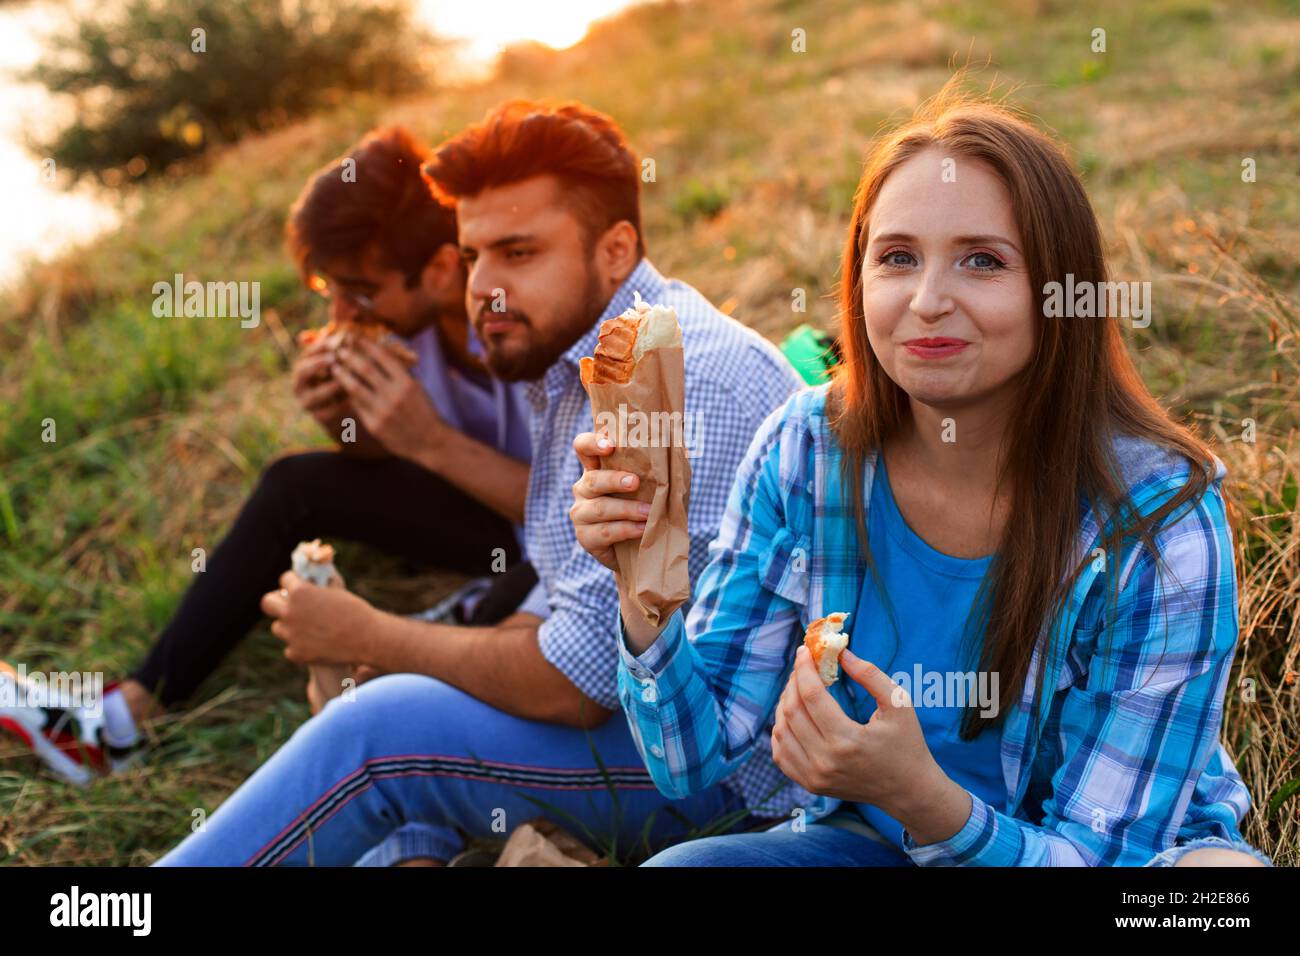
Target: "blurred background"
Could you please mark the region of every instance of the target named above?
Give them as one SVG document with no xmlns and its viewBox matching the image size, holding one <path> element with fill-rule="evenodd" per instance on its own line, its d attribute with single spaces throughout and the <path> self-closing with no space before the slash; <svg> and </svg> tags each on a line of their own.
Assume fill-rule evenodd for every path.
<svg viewBox="0 0 1300 956">
<path fill-rule="evenodd" d="M 999 4 L 854 0 L 575 0 L 561 4 L 360 0 L 0 0 L 0 650 L 32 668 L 124 671 L 171 613 L 190 575 L 191 548 L 213 548 L 264 466 L 285 450 L 325 441 L 292 401 L 286 377 L 295 330 L 324 320 L 324 305 L 303 288 L 281 246 L 285 212 L 309 175 L 376 124 L 399 122 L 433 145 L 505 97 L 575 97 L 615 116 L 641 155 L 655 160 L 656 182 L 643 184 L 648 251 L 659 269 L 694 284 L 724 310 L 775 340 L 803 322 L 835 331 L 838 260 L 865 146 L 883 124 L 903 118 L 963 64 L 1065 141 L 1102 221 L 1115 280 L 1152 282 L 1153 322 L 1125 332 L 1150 388 L 1224 458 L 1237 514 L 1242 633 L 1226 704 L 1224 740 L 1253 793 L 1245 836 L 1286 866 L 1300 854 L 1300 522 L 1297 518 L 1300 247 L 1300 10 L 1298 0 L 1004 1 Z M 154 726 L 158 755 L 144 770 L 75 790 L 43 776 L 0 744 L 0 863 L 148 864 L 189 831 L 191 807 L 213 808 L 306 718 L 301 676 L 264 632 L 243 645 L 189 708 Z M 245 330 L 236 319 L 154 318 L 152 286 L 180 271 L 187 279 L 260 282 L 262 323 Z M 387 609 L 418 610 L 457 582 L 348 549 L 339 560 L 354 588 Z M 57 443 L 39 440 L 45 419 L 57 421 Z M 806 290 L 807 312 L 792 309 L 792 290 Z"/>
</svg>

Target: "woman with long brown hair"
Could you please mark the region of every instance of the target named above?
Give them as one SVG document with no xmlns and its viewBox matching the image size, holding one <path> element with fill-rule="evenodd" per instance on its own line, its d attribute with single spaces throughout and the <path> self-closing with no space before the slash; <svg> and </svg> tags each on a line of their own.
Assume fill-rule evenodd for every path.
<svg viewBox="0 0 1300 956">
<path fill-rule="evenodd" d="M 906 124 L 873 145 L 859 186 L 841 277 L 843 362 L 831 383 L 799 393 L 767 419 L 750 446 L 691 606 L 655 633 L 625 607 L 619 621 L 620 697 L 646 764 L 662 792 L 680 797 L 730 777 L 758 815 L 791 817 L 771 830 L 696 840 L 658 854 L 652 864 L 1079 865 L 1270 862 L 1239 834 L 1250 796 L 1219 739 L 1224 694 L 1238 635 L 1236 581 L 1220 460 L 1155 401 L 1132 365 L 1112 309 L 1099 227 L 1083 186 L 1056 143 L 1006 107 L 960 94 L 956 80 Z M 571 512 L 582 546 L 612 569 L 612 544 L 641 534 L 635 503 L 616 497 L 624 472 L 600 468 L 611 441 L 587 432 L 574 442 L 585 468 Z M 848 612 L 841 677 L 826 687 L 802 638 L 832 612 Z M 1048 306 L 1061 289 L 1092 291 L 1068 302 L 1067 317 Z"/>
</svg>

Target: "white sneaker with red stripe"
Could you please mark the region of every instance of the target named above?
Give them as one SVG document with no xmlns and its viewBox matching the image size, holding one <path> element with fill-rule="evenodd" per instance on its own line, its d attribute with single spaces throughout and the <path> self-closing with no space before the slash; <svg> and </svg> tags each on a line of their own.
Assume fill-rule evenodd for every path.
<svg viewBox="0 0 1300 956">
<path fill-rule="evenodd" d="M 77 785 L 88 784 L 96 773 L 110 773 L 128 766 L 143 748 L 137 746 L 125 748 L 111 747 L 104 739 L 104 719 L 72 701 L 63 699 L 48 687 L 27 680 L 7 663 L 0 661 L 0 731 L 21 742 L 57 776 Z"/>
</svg>

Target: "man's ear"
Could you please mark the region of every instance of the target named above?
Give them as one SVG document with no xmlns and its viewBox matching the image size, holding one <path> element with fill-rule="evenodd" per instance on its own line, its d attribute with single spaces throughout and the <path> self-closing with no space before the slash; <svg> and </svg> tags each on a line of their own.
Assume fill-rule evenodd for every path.
<svg viewBox="0 0 1300 956">
<path fill-rule="evenodd" d="M 611 292 L 623 283 L 635 268 L 640 258 L 638 251 L 638 236 L 635 228 L 628 220 L 622 220 L 608 228 L 597 241 L 594 255 L 597 268 L 608 281 Z"/>
<path fill-rule="evenodd" d="M 421 285 L 425 292 L 438 301 L 443 301 L 453 298 L 458 301 L 463 297 L 464 270 L 458 247 L 455 243 L 443 243 L 432 255 L 421 272 Z"/>
</svg>

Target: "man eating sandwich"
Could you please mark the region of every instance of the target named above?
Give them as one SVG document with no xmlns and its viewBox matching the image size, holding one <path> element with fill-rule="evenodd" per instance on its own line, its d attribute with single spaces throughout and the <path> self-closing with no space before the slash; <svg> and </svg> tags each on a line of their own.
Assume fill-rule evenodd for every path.
<svg viewBox="0 0 1300 956">
<path fill-rule="evenodd" d="M 438 190 L 456 202 L 461 256 L 468 268 L 467 307 L 493 376 L 525 385 L 534 455 L 525 504 L 525 544 L 540 582 L 518 611 L 494 627 L 459 627 L 416 622 L 380 612 L 346 591 L 308 587 L 290 574 L 264 601 L 292 658 L 304 662 L 359 661 L 390 673 L 359 686 L 352 700 L 332 700 L 210 817 L 204 831 L 190 836 L 160 862 L 165 865 L 380 864 L 448 861 L 462 849 L 465 836 L 497 837 L 539 814 L 570 828 L 576 818 L 602 850 L 647 841 L 657 846 L 731 814 L 744 817 L 746 803 L 734 783 L 725 782 L 684 802 L 666 799 L 655 789 L 618 707 L 615 619 L 619 599 L 612 575 L 578 546 L 569 513 L 581 467 L 570 451 L 575 436 L 592 428 L 592 405 L 580 374 L 581 359 L 594 355 L 603 321 L 620 315 L 640 299 L 673 310 L 680 326 L 685 408 L 702 429 L 693 444 L 686 530 L 690 571 L 697 573 L 716 534 L 734 474 L 759 424 L 801 384 L 776 347 L 716 309 L 691 286 L 662 276 L 645 257 L 639 202 L 639 162 L 612 119 L 580 104 L 506 103 L 439 147 L 426 170 Z M 623 505 L 628 522 L 644 521 L 652 506 L 631 496 Z M 353 366 L 344 360 L 334 372 L 348 388 Z"/>
<path fill-rule="evenodd" d="M 330 324 L 302 335 L 303 348 L 290 373 L 294 397 L 333 441 L 335 448 L 288 455 L 270 463 L 226 535 L 196 574 L 174 615 L 130 675 L 107 684 L 101 713 L 55 706 L 4 709 L 0 723 L 61 775 L 84 783 L 94 770 L 112 772 L 140 758 L 143 721 L 190 698 L 262 616 L 260 601 L 288 567 L 296 544 L 319 537 L 360 541 L 411 561 L 485 579 L 492 588 L 466 609 L 486 624 L 511 613 L 537 580 L 521 554 L 523 511 L 531 450 L 522 388 L 491 376 L 473 347 L 465 305 L 465 270 L 459 256 L 454 208 L 432 195 L 419 169 L 429 151 L 399 126 L 375 131 L 312 177 L 289 215 L 287 244 L 306 284 L 328 302 Z M 351 370 L 345 384 L 335 372 L 345 361 Z M 0 681 L 18 680 L 0 672 Z"/>
</svg>

